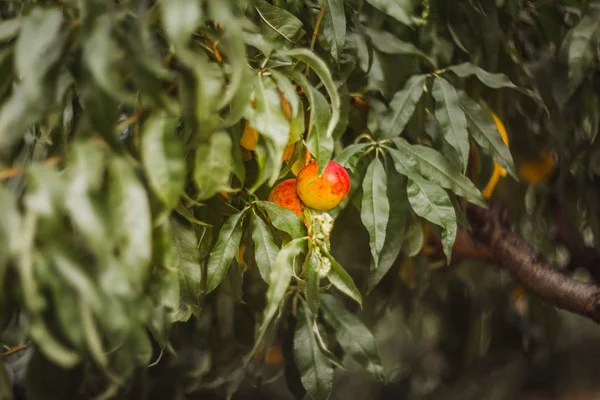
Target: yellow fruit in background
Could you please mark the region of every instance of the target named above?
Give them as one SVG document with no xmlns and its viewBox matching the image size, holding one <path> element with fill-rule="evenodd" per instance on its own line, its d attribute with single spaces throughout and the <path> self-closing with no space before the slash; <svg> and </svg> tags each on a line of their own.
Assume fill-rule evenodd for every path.
<svg viewBox="0 0 600 400">
<path fill-rule="evenodd" d="M 295 143 L 291 143 L 287 145 L 284 151 L 282 158 L 282 162 L 289 162 L 293 154 L 295 147 Z"/>
<path fill-rule="evenodd" d="M 524 181 L 531 184 L 536 184 L 547 180 L 553 173 L 556 163 L 555 156 L 545 147 L 541 149 L 541 150 L 538 158 L 531 160 L 525 160 L 519 164 L 518 169 L 519 177 Z"/>
<path fill-rule="evenodd" d="M 240 144 L 243 148 L 251 151 L 255 151 L 258 140 L 258 133 L 255 129 L 251 127 L 248 121 L 245 122 L 244 130 L 242 136 L 240 140 Z"/>
<path fill-rule="evenodd" d="M 506 176 L 506 172 L 504 168 L 500 166 L 501 165 L 494 161 L 494 168 L 491 176 L 486 186 L 482 192 L 483 197 L 486 199 L 490 199 L 500 178 Z M 508 146 L 509 144 L 508 136 L 505 127 L 502 122 L 495 113 L 492 113 L 492 116 L 504 143 Z"/>
</svg>

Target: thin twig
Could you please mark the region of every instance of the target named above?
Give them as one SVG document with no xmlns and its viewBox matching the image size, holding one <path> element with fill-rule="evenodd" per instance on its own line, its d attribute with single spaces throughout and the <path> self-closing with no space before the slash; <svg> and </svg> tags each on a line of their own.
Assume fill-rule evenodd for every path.
<svg viewBox="0 0 600 400">
<path fill-rule="evenodd" d="M 319 15 L 318 15 L 313 32 L 310 44 L 310 50 L 313 51 L 315 46 L 316 40 L 322 19 L 323 19 L 325 11 L 327 4 L 327 0 L 323 0 Z M 310 72 L 310 68 L 308 64 L 306 67 L 306 75 L 308 76 Z"/>
<path fill-rule="evenodd" d="M 28 349 L 28 344 L 23 344 L 25 345 L 14 347 L 12 348 L 2 354 L 2 357 L 5 357 L 16 353 L 26 349 L 27 347 Z"/>
</svg>

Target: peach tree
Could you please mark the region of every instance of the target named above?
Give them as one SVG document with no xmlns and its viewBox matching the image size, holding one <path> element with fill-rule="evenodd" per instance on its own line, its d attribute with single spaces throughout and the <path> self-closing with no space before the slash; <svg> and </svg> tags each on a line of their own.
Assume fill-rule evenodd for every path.
<svg viewBox="0 0 600 400">
<path fill-rule="evenodd" d="M 324 399 L 352 394 L 353 384 L 374 396 L 385 391 L 414 398 L 434 393 L 501 352 L 528 352 L 527 340 L 551 347 L 560 307 L 599 321 L 598 295 L 600 222 L 597 137 L 600 121 L 600 5 L 599 1 L 443 0 L 25 0 L 0 2 L 0 345 L 0 399 L 33 399 L 251 397 Z M 351 182 L 332 199 L 308 183 L 328 177 L 326 167 L 332 159 Z M 272 188 L 299 176 L 289 187 L 296 206 L 288 206 Z M 451 370 L 425 367 L 432 353 L 447 361 Z M 583 280 L 570 277 L 577 270 L 584 270 Z"/>
</svg>

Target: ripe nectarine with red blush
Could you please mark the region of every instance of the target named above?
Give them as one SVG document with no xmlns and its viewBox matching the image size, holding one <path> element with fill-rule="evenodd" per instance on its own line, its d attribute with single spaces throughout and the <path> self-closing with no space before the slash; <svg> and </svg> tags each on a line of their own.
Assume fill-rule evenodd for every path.
<svg viewBox="0 0 600 400">
<path fill-rule="evenodd" d="M 268 200 L 282 207 L 289 209 L 295 213 L 302 219 L 302 211 L 303 207 L 296 191 L 296 179 L 292 178 L 284 181 L 274 187 L 269 196 Z"/>
<path fill-rule="evenodd" d="M 303 203 L 309 207 L 321 211 L 328 211 L 335 207 L 347 197 L 350 189 L 350 178 L 344 167 L 335 161 L 330 161 L 320 177 L 318 175 L 317 163 L 313 162 L 307 165 L 298 173 L 296 187 L 298 195 Z"/>
</svg>

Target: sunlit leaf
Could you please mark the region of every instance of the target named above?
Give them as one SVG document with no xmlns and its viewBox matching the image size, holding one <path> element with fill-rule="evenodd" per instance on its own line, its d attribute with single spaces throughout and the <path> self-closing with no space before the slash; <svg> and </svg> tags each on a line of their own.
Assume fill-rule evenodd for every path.
<svg viewBox="0 0 600 400">
<path fill-rule="evenodd" d="M 231 154 L 232 144 L 230 136 L 224 132 L 216 132 L 210 136 L 210 142 L 201 144 L 196 150 L 194 176 L 194 180 L 198 188 L 198 200 L 206 199 L 214 196 L 218 191 L 230 189 L 229 179 L 233 169 L 233 163 Z"/>
<path fill-rule="evenodd" d="M 163 25 L 167 35 L 173 42 L 179 46 L 185 46 L 200 23 L 202 18 L 202 9 L 200 3 L 194 0 L 160 0 L 160 7 Z"/>
<path fill-rule="evenodd" d="M 310 86 L 309 89 L 312 94 L 311 122 L 309 131 L 306 142 L 306 145 L 311 153 L 315 156 L 318 167 L 320 173 L 324 170 L 331 158 L 334 145 L 333 137 L 327 135 L 327 124 L 330 119 L 329 107 L 325 98 L 319 91 Z"/>
<path fill-rule="evenodd" d="M 302 29 L 303 24 L 299 19 L 284 9 L 279 7 L 274 6 L 263 0 L 259 0 L 255 6 L 261 18 L 271 29 L 291 43 L 295 43 L 305 33 Z"/>
<path fill-rule="evenodd" d="M 165 204 L 169 208 L 175 207 L 184 189 L 186 174 L 186 169 L 183 150 L 176 132 L 177 122 L 176 118 L 169 118 L 163 113 L 155 113 L 145 121 L 142 132 L 142 160 L 151 186 L 154 192 Z"/>
<path fill-rule="evenodd" d="M 150 207 L 146 191 L 144 187 L 136 176 L 131 166 L 124 160 L 114 156 L 109 162 L 108 167 L 111 184 L 109 188 L 112 232 L 111 238 L 117 247 L 120 260 L 127 269 L 127 273 L 134 284 L 141 284 L 149 272 L 152 251 L 151 249 L 152 233 Z"/>
</svg>

